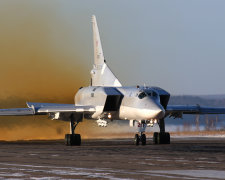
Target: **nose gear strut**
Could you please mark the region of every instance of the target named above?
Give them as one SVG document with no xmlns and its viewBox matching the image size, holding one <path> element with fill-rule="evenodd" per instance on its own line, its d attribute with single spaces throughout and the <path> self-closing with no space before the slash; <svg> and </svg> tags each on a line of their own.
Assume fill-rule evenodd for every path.
<svg viewBox="0 0 225 180">
<path fill-rule="evenodd" d="M 145 121 L 141 121 L 141 122 L 136 123 L 138 132 L 139 133 L 135 134 L 134 140 L 134 144 L 136 145 L 140 145 L 139 144 L 141 141 L 142 145 L 146 145 L 146 135 L 144 134 L 145 132 L 145 128 L 146 130 L 147 125 Z"/>
</svg>

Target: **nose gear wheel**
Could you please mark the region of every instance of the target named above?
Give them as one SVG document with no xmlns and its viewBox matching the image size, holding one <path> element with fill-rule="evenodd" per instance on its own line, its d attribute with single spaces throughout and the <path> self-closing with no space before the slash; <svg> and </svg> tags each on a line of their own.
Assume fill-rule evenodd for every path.
<svg viewBox="0 0 225 180">
<path fill-rule="evenodd" d="M 141 144 L 140 143 L 140 141 L 142 145 L 146 145 L 146 135 L 142 133 L 141 133 L 140 137 L 139 134 L 135 134 L 134 140 L 134 144 L 137 145 Z"/>
</svg>

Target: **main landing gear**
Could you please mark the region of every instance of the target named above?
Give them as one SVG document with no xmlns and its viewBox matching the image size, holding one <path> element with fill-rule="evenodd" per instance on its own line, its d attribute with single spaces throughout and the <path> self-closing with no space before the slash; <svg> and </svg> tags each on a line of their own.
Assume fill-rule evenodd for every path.
<svg viewBox="0 0 225 180">
<path fill-rule="evenodd" d="M 170 134 L 167 132 L 165 132 L 165 124 L 164 119 L 160 119 L 158 125 L 159 123 L 160 132 L 154 132 L 153 139 L 153 143 L 156 144 L 170 144 Z"/>
<path fill-rule="evenodd" d="M 72 114 L 70 118 L 70 120 L 71 134 L 65 134 L 65 144 L 68 146 L 80 146 L 81 144 L 81 138 L 80 134 L 75 134 L 75 129 L 76 127 L 79 123 L 80 122 L 82 121 L 82 116 L 83 118 L 82 114 L 75 114 L 77 115 Z"/>
</svg>

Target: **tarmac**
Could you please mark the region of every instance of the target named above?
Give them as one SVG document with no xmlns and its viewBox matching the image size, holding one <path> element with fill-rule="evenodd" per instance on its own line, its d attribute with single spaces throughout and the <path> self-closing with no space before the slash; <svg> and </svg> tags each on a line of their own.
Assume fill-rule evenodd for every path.
<svg viewBox="0 0 225 180">
<path fill-rule="evenodd" d="M 8 142 L 0 141 L 0 179 L 33 179 L 37 180 L 41 179 L 157 179 L 202 179 L 206 180 L 213 179 L 225 179 L 225 138 L 191 137 L 182 138 L 181 137 L 171 138 L 171 144 L 167 145 L 153 145 L 152 139 L 148 139 L 146 147 L 141 145 L 137 146 L 133 145 L 133 139 L 115 139 L 83 140 L 81 146 L 65 146 L 63 140 L 45 141 L 20 141 Z"/>
</svg>

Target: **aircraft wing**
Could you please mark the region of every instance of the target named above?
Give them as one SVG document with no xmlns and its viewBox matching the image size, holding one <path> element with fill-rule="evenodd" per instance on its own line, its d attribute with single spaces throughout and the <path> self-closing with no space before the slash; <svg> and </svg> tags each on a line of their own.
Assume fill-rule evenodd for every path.
<svg viewBox="0 0 225 180">
<path fill-rule="evenodd" d="M 0 109 L 0 116 L 21 116 L 30 115 L 34 115 L 34 112 L 32 108 L 14 108 L 10 109 Z"/>
<path fill-rule="evenodd" d="M 168 105 L 166 110 L 166 114 L 170 116 L 171 117 L 177 118 L 181 118 L 183 114 L 225 114 L 225 108 L 221 107 L 208 107 L 197 105 Z"/>
<path fill-rule="evenodd" d="M 20 108 L 4 109 L 0 109 L 0 116 L 16 116 L 35 115 L 44 115 L 50 113 L 78 113 L 91 112 L 95 112 L 95 108 L 92 106 L 76 106 L 73 104 L 64 104 L 46 103 L 34 103 L 28 102 L 27 104 L 28 108 Z"/>
</svg>

